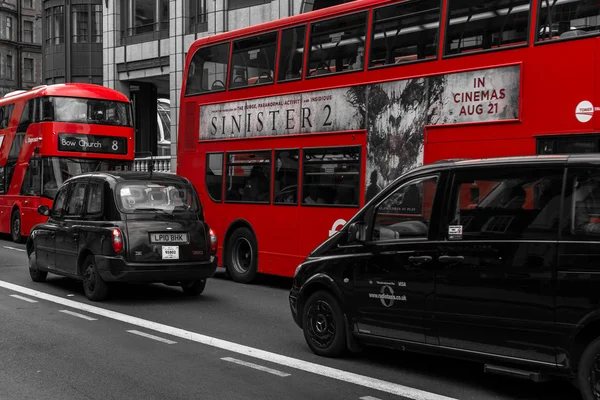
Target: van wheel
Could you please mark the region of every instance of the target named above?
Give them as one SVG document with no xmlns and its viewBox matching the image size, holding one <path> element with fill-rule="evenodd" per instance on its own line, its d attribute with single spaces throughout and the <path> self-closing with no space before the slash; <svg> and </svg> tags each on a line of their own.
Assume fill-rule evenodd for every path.
<svg viewBox="0 0 600 400">
<path fill-rule="evenodd" d="M 311 295 L 305 305 L 303 311 L 303 329 L 306 342 L 313 352 L 318 355 L 328 357 L 337 357 L 342 355 L 347 351 L 346 340 L 346 332 L 343 314 L 338 302 L 332 294 L 326 291 L 318 291 Z"/>
<path fill-rule="evenodd" d="M 22 243 L 23 239 L 23 237 L 21 234 L 21 224 L 20 211 L 17 209 L 15 209 L 12 214 L 11 217 L 11 239 L 16 243 Z"/>
<path fill-rule="evenodd" d="M 583 399 L 586 400 L 600 400 L 600 337 L 589 344 L 583 353 L 579 362 L 577 379 L 579 388 Z"/>
<path fill-rule="evenodd" d="M 257 241 L 253 234 L 249 229 L 244 227 L 236 230 L 231 236 L 228 241 L 225 261 L 226 267 L 234 281 L 240 283 L 249 283 L 254 280 L 257 274 L 258 266 L 258 256 Z"/>
<path fill-rule="evenodd" d="M 85 259 L 83 267 L 83 285 L 85 294 L 88 299 L 92 301 L 101 301 L 107 298 L 108 292 L 108 287 L 99 274 L 95 262 L 94 257 L 91 255 Z"/>
<path fill-rule="evenodd" d="M 198 280 L 185 283 L 181 285 L 183 291 L 186 295 L 193 296 L 197 296 L 201 294 L 204 290 L 206 285 L 206 280 L 204 279 L 202 280 Z"/>
<path fill-rule="evenodd" d="M 48 272 L 40 270 L 38 267 L 37 262 L 36 255 L 34 249 L 29 256 L 29 271 L 32 281 L 37 282 L 43 282 L 47 279 Z"/>
</svg>

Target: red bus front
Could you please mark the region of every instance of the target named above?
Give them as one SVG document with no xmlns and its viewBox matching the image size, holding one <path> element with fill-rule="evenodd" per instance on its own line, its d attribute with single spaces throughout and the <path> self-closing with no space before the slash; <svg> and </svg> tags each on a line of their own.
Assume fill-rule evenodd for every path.
<svg viewBox="0 0 600 400">
<path fill-rule="evenodd" d="M 134 135 L 131 106 L 127 98 L 121 93 L 101 86 L 82 84 L 67 84 L 47 86 L 0 100 L 0 114 L 6 126 L 0 132 L 0 233 L 11 233 L 13 240 L 18 241 L 27 236 L 34 225 L 44 222 L 47 218 L 38 214 L 37 209 L 40 205 L 51 205 L 58 188 L 70 177 L 88 172 L 129 169 L 134 157 L 133 139 Z"/>
</svg>

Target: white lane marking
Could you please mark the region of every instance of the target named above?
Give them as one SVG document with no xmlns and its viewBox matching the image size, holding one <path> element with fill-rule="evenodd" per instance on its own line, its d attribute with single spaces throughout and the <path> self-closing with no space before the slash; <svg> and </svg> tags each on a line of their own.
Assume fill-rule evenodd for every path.
<svg viewBox="0 0 600 400">
<path fill-rule="evenodd" d="M 177 342 L 166 339 L 135 330 L 128 330 L 127 332 L 134 334 L 151 339 L 162 342 L 168 344 L 176 344 Z"/>
<path fill-rule="evenodd" d="M 9 296 L 28 302 L 31 303 L 37 303 L 37 301 L 29 298 L 18 295 L 13 295 L 15 294 Z"/>
<path fill-rule="evenodd" d="M 365 396 L 358 398 L 361 400 L 382 400 L 380 399 L 375 397 L 369 396 Z"/>
<path fill-rule="evenodd" d="M 284 377 L 290 376 L 291 374 L 286 373 L 259 365 L 252 363 L 244 361 L 229 357 L 224 357 L 226 358 L 221 358 L 221 360 L 227 361 L 258 370 L 272 374 L 277 376 Z"/>
<path fill-rule="evenodd" d="M 380 391 L 409 398 L 413 400 L 458 400 L 453 398 L 358 374 L 305 361 L 239 344 L 177 328 L 94 306 L 66 299 L 20 286 L 0 280 L 0 287 L 25 294 L 76 309 L 151 330 L 232 352 L 291 368 Z"/>
<path fill-rule="evenodd" d="M 60 310 L 59 312 L 67 314 L 83 319 L 90 321 L 96 321 L 97 319 L 78 313 L 68 310 Z"/>
<path fill-rule="evenodd" d="M 26 250 L 24 249 L 17 248 L 9 246 L 2 246 L 6 249 L 8 249 L 22 252 L 26 252 Z"/>
</svg>

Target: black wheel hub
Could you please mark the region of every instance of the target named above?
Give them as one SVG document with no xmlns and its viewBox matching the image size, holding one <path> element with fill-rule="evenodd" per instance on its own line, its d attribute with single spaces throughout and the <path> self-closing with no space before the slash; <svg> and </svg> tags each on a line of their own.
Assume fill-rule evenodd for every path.
<svg viewBox="0 0 600 400">
<path fill-rule="evenodd" d="M 253 259 L 253 254 L 252 247 L 249 241 L 246 238 L 242 237 L 237 239 L 233 247 L 232 259 L 232 263 L 234 268 L 237 273 L 242 274 L 246 274 L 252 265 Z"/>
<path fill-rule="evenodd" d="M 12 226 L 13 230 L 13 238 L 18 238 L 20 234 L 20 219 L 18 216 L 14 218 Z"/>
<path fill-rule="evenodd" d="M 330 305 L 323 300 L 318 300 L 315 304 L 311 305 L 307 313 L 308 334 L 310 339 L 315 346 L 321 348 L 326 348 L 331 345 L 334 339 L 336 331 L 336 325 L 333 311 Z"/>
</svg>

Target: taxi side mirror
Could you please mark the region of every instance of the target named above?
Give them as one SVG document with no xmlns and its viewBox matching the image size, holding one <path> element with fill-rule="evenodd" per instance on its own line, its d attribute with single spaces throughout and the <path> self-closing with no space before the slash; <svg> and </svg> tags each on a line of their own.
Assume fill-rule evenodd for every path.
<svg viewBox="0 0 600 400">
<path fill-rule="evenodd" d="M 50 215 L 50 211 L 49 207 L 45 205 L 42 205 L 38 207 L 38 213 L 41 215 L 45 216 L 49 216 Z"/>
<path fill-rule="evenodd" d="M 348 243 L 361 243 L 366 241 L 366 224 L 362 222 L 354 222 L 349 226 L 348 231 Z"/>
</svg>

